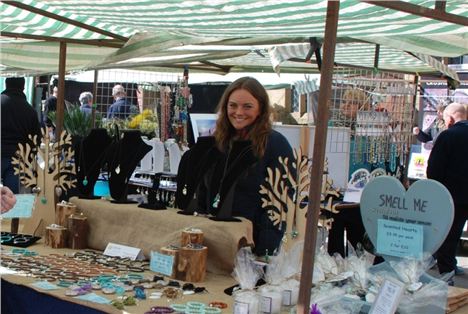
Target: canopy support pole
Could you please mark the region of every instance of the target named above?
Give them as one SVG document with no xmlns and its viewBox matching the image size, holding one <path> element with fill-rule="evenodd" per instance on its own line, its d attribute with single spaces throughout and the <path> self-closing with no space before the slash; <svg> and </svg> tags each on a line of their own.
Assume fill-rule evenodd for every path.
<svg viewBox="0 0 468 314">
<path fill-rule="evenodd" d="M 377 70 L 379 65 L 380 46 L 379 44 L 376 44 L 375 48 L 374 61 L 374 69 Z"/>
<path fill-rule="evenodd" d="M 98 85 L 98 70 L 94 70 L 94 74 L 93 91 L 93 95 L 92 114 L 92 127 L 95 128 L 96 110 L 95 104 L 96 105 L 97 105 L 97 101 Z"/>
<path fill-rule="evenodd" d="M 59 55 L 58 80 L 58 89 L 56 113 L 56 139 L 58 139 L 62 133 L 64 122 L 64 111 L 65 101 L 64 97 L 65 93 L 65 81 L 66 59 L 66 50 L 67 46 L 65 42 L 60 42 Z"/>
<path fill-rule="evenodd" d="M 328 1 L 324 40 L 323 55 L 323 62 L 321 70 L 320 89 L 318 103 L 318 111 L 316 123 L 314 147 L 313 153 L 311 174 L 310 175 L 314 180 L 309 189 L 309 198 L 303 255 L 302 268 L 297 313 L 310 314 L 310 301 L 316 246 L 318 221 L 320 210 L 321 189 L 323 173 L 329 114 L 329 101 L 331 97 L 331 89 L 333 74 L 335 50 L 339 11 L 339 1 Z"/>
</svg>

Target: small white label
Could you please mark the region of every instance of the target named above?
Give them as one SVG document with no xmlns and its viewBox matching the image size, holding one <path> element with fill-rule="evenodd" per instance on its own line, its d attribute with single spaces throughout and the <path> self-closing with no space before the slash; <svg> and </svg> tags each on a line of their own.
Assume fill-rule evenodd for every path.
<svg viewBox="0 0 468 314">
<path fill-rule="evenodd" d="M 127 257 L 131 259 L 132 260 L 143 260 L 144 256 L 141 249 L 133 247 L 118 244 L 109 242 L 103 254 L 107 256 Z"/>
<path fill-rule="evenodd" d="M 292 294 L 292 290 L 284 290 L 282 296 L 282 304 L 287 306 L 291 305 L 292 301 L 291 302 Z"/>
<path fill-rule="evenodd" d="M 395 313 L 398 306 L 400 302 L 403 292 L 404 287 L 403 283 L 392 280 L 386 279 L 382 284 L 379 291 L 375 301 L 370 309 L 369 314 L 391 314 Z"/>
<path fill-rule="evenodd" d="M 261 298 L 260 312 L 265 313 L 271 313 L 272 302 L 272 298 L 271 297 L 267 297 L 263 296 Z"/>
<path fill-rule="evenodd" d="M 240 302 L 236 301 L 234 304 L 234 314 L 249 314 L 249 304 L 247 303 Z"/>
</svg>

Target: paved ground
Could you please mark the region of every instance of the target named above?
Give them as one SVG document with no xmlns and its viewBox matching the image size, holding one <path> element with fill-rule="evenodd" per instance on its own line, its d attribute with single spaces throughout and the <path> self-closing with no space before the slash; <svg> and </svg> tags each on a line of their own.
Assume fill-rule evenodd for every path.
<svg viewBox="0 0 468 314">
<path fill-rule="evenodd" d="M 457 256 L 458 266 L 462 267 L 465 271 L 464 275 L 455 276 L 454 280 L 455 284 L 455 286 L 460 287 L 467 288 L 468 290 L 468 241 L 462 241 L 461 246 L 460 244 Z"/>
<path fill-rule="evenodd" d="M 468 289 L 468 241 L 463 241 L 460 245 L 458 249 L 457 256 L 458 266 L 464 269 L 465 273 L 462 275 L 458 275 L 454 277 L 454 286 Z M 437 277 L 439 276 L 437 266 L 434 266 L 429 272 L 432 276 Z"/>
</svg>

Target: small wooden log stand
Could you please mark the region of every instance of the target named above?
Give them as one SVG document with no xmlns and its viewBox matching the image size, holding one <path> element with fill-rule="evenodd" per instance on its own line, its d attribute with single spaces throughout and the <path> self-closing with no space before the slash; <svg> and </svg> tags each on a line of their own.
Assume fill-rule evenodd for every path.
<svg viewBox="0 0 468 314">
<path fill-rule="evenodd" d="M 202 245 L 203 243 L 204 235 L 202 229 L 189 228 L 182 231 L 181 240 L 181 246 L 184 247 L 190 244 L 198 244 Z"/>
<path fill-rule="evenodd" d="M 206 272 L 206 263 L 208 251 L 208 248 L 204 246 L 197 246 L 189 246 L 181 248 L 179 252 L 178 265 L 177 267 L 178 275 L 177 279 L 188 282 L 199 282 L 204 281 Z"/>
<path fill-rule="evenodd" d="M 55 224 L 59 225 L 60 226 L 66 227 L 68 223 L 68 217 L 76 212 L 76 205 L 66 202 L 61 202 L 63 203 L 58 203 L 56 204 L 55 217 Z"/>
<path fill-rule="evenodd" d="M 68 240 L 69 248 L 74 249 L 87 249 L 88 226 L 87 217 L 83 215 L 83 212 L 78 214 L 73 214 L 68 217 L 68 225 L 69 235 Z"/>
<path fill-rule="evenodd" d="M 52 248 L 66 248 L 67 246 L 67 234 L 68 236 L 67 228 L 64 227 L 59 225 L 50 225 L 46 227 L 46 232 L 45 243 L 46 245 L 51 247 Z"/>
</svg>

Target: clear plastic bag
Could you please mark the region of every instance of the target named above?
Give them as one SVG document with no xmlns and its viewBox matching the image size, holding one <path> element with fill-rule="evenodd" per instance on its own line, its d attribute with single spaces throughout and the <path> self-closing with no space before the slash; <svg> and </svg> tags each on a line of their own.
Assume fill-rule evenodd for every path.
<svg viewBox="0 0 468 314">
<path fill-rule="evenodd" d="M 233 292 L 234 306 L 236 313 L 258 313 L 259 303 L 259 298 L 257 292 L 254 290 L 257 282 L 263 274 L 262 268 L 255 263 L 255 257 L 250 248 L 248 247 L 244 247 L 239 250 L 236 256 L 235 265 L 233 272 L 233 276 L 237 281 L 239 283 L 240 289 Z"/>
<path fill-rule="evenodd" d="M 426 258 L 420 260 L 409 258 L 382 263 L 374 266 L 369 270 L 372 275 L 372 281 L 377 289 L 386 277 L 390 277 L 399 280 L 405 284 L 405 290 L 401 299 L 397 312 L 401 314 L 425 313 L 430 314 L 441 314 L 445 313 L 448 291 L 448 287 L 445 281 L 432 277 L 425 272 L 433 263 L 432 257 L 426 254 Z"/>
</svg>

